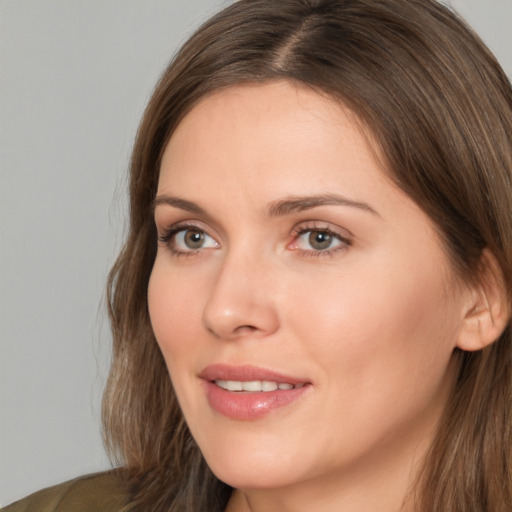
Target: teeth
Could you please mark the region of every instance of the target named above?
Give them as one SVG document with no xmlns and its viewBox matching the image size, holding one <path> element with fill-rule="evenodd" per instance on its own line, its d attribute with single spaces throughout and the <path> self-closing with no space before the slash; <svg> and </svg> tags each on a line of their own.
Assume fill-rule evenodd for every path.
<svg viewBox="0 0 512 512">
<path fill-rule="evenodd" d="M 273 391 L 277 390 L 279 385 L 277 383 L 268 381 L 262 381 L 261 384 L 261 390 L 264 391 Z"/>
<path fill-rule="evenodd" d="M 249 381 L 247 382 L 241 382 L 241 386 L 243 391 L 252 392 L 258 392 L 262 390 L 262 382 L 260 381 Z"/>
<path fill-rule="evenodd" d="M 231 381 L 227 381 L 226 383 L 227 385 L 227 389 L 230 391 L 242 391 L 243 389 L 242 384 L 241 382 Z"/>
<path fill-rule="evenodd" d="M 269 381 L 239 381 L 219 380 L 215 380 L 215 384 L 220 387 L 229 391 L 261 392 L 266 392 L 278 390 L 291 390 L 291 389 L 303 387 L 303 383 L 295 385 L 288 383 L 280 383 Z"/>
</svg>

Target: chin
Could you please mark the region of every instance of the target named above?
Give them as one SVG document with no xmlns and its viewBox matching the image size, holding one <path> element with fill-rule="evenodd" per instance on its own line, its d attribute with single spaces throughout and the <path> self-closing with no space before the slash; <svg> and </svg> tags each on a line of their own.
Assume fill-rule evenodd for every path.
<svg viewBox="0 0 512 512">
<path fill-rule="evenodd" d="M 262 450 L 257 452 L 253 452 L 250 457 L 234 450 L 222 456 L 217 455 L 210 460 L 206 459 L 210 468 L 217 478 L 234 488 L 243 489 L 266 489 L 286 487 L 298 481 L 302 480 L 300 468 L 290 460 L 288 460 L 274 452 Z"/>
<path fill-rule="evenodd" d="M 219 468 L 219 471 L 213 471 L 217 478 L 230 486 L 237 489 L 256 490 L 284 488 L 298 482 L 300 479 L 293 478 L 289 473 L 283 475 L 273 467 L 271 472 L 266 472 L 265 470 L 256 468 L 248 468 L 243 471 L 233 471 L 229 468 Z"/>
</svg>

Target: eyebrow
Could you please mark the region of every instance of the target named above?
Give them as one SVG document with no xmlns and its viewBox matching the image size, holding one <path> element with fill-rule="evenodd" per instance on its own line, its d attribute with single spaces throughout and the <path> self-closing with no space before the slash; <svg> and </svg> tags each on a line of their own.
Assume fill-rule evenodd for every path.
<svg viewBox="0 0 512 512">
<path fill-rule="evenodd" d="M 381 215 L 367 203 L 352 200 L 341 195 L 335 194 L 322 194 L 324 195 L 302 196 L 292 196 L 271 202 L 267 209 L 267 216 L 274 217 L 284 216 L 292 213 L 304 211 L 322 206 L 346 206 L 356 208 L 370 213 L 377 216 Z M 160 205 L 167 205 L 199 215 L 207 215 L 206 211 L 194 202 L 180 198 L 163 194 L 156 197 L 153 203 L 153 210 Z"/>
<path fill-rule="evenodd" d="M 352 200 L 341 195 L 335 194 L 323 194 L 325 195 L 302 196 L 294 196 L 271 202 L 267 210 L 270 217 L 282 216 L 296 212 L 300 212 L 322 206 L 345 206 L 357 208 L 377 216 L 381 216 L 376 210 L 366 203 Z"/>
<path fill-rule="evenodd" d="M 206 211 L 195 203 L 187 200 L 167 195 L 163 194 L 156 197 L 153 202 L 153 212 L 157 206 L 163 205 L 167 205 L 190 212 L 195 214 L 202 215 L 206 215 Z"/>
</svg>

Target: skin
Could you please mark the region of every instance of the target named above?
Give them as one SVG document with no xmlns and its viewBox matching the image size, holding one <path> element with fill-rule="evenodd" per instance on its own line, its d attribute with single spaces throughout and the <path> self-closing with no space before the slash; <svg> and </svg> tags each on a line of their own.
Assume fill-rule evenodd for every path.
<svg viewBox="0 0 512 512">
<path fill-rule="evenodd" d="M 161 238 L 170 228 L 191 225 L 205 235 L 197 250 L 186 245 L 188 230 L 160 241 L 148 291 L 150 318 L 189 428 L 215 475 L 235 488 L 228 511 L 314 511 L 388 512 L 408 509 L 407 496 L 453 384 L 455 371 L 454 348 L 460 343 L 472 295 L 470 288 L 456 285 L 445 252 L 427 215 L 389 180 L 354 115 L 338 103 L 311 90 L 281 81 L 262 85 L 244 85 L 218 91 L 199 102 L 178 126 L 163 154 L 154 219 Z M 254 421 L 239 421 L 221 415 L 210 407 L 199 374 L 207 365 L 219 363 L 256 366 L 299 378 L 311 384 L 301 398 Z M 323 197 L 334 194 L 356 203 L 319 205 L 300 209 L 275 208 L 278 202 L 308 196 Z M 332 232 L 332 244 L 326 249 L 311 244 L 311 236 Z M 164 203 L 168 195 L 195 203 L 202 211 Z"/>
</svg>

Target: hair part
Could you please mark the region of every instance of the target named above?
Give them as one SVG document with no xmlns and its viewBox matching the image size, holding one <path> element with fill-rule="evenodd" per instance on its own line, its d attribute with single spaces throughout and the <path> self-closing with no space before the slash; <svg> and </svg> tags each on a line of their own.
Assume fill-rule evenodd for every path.
<svg viewBox="0 0 512 512">
<path fill-rule="evenodd" d="M 112 367 L 103 404 L 104 429 L 107 447 L 120 456 L 132 489 L 132 509 L 159 511 L 224 511 L 232 490 L 210 472 L 184 421 L 165 364 L 151 328 L 147 300 L 147 287 L 156 252 L 157 238 L 151 209 L 158 185 L 160 159 L 170 137 L 184 116 L 203 98 L 214 91 L 240 84 L 285 80 L 307 86 L 338 101 L 354 112 L 375 142 L 391 179 L 428 214 L 442 239 L 456 274 L 466 283 L 481 280 L 482 251 L 486 247 L 496 259 L 510 301 L 512 289 L 512 91 L 508 79 L 486 46 L 452 11 L 433 0 L 238 0 L 205 23 L 183 46 L 161 78 L 148 105 L 138 131 L 130 166 L 130 229 L 126 243 L 111 272 L 108 284 L 108 301 L 114 341 Z M 419 510 L 462 512 L 489 510 L 500 512 L 512 510 L 512 485 L 511 464 L 512 342 L 510 325 L 496 343 L 478 352 L 459 352 L 459 377 L 414 492 Z"/>
</svg>

